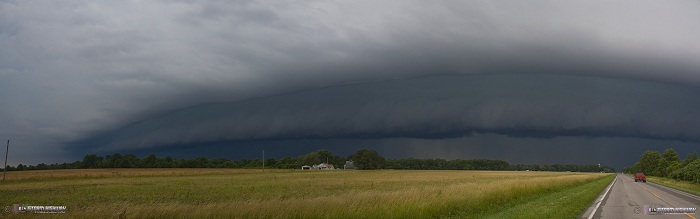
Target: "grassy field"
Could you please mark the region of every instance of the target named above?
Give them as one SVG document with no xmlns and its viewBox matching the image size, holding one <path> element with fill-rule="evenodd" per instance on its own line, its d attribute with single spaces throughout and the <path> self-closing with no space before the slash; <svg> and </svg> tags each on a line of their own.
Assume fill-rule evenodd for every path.
<svg viewBox="0 0 700 219">
<path fill-rule="evenodd" d="M 647 181 L 663 185 L 683 191 L 700 196 L 700 184 L 696 184 L 691 182 L 683 181 L 676 180 L 663 177 L 659 177 L 647 176 Z"/>
<path fill-rule="evenodd" d="M 67 214 L 43 215 L 22 214 L 28 216 L 71 218 L 302 218 L 467 218 L 500 217 L 541 218 L 574 218 L 582 212 L 613 178 L 613 174 L 536 172 L 478 171 L 398 171 L 392 170 L 364 171 L 239 170 L 233 169 L 100 169 L 92 170 L 19 171 L 8 173 L 8 181 L 0 183 L 0 205 L 20 204 L 41 205 L 64 205 L 68 207 Z"/>
</svg>

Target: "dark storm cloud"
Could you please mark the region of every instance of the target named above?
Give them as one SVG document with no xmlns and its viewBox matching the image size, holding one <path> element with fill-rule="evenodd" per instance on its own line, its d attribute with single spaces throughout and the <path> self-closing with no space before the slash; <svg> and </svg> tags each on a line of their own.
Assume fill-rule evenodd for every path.
<svg viewBox="0 0 700 219">
<path fill-rule="evenodd" d="M 214 102 L 237 101 L 295 91 L 359 82 L 388 80 L 434 74 L 534 74 L 593 75 L 605 78 L 641 79 L 683 84 L 684 86 L 698 86 L 700 14 L 697 1 L 678 2 L 626 1 L 612 3 L 606 1 L 562 2 L 471 1 L 473 2 L 373 1 L 326 2 L 326 1 L 283 2 L 283 1 L 2 1 L 0 4 L 0 135 L 29 143 L 19 153 L 26 157 L 34 150 L 59 152 L 61 143 L 95 138 L 97 133 L 108 133 L 133 122 L 176 109 Z M 584 131 L 649 137 L 695 139 L 695 136 L 672 129 L 674 131 L 650 130 L 608 132 L 609 127 L 586 124 Z M 550 127 L 544 122 L 528 125 L 521 121 L 508 121 L 511 117 L 482 119 L 484 122 L 467 129 L 501 130 L 505 126 L 516 124 L 545 130 L 569 130 L 565 127 Z M 398 121 L 393 125 L 368 122 L 362 130 L 377 131 L 381 136 L 400 128 L 419 132 L 412 126 L 423 121 Z M 417 105 L 430 105 L 434 99 L 417 99 L 410 102 Z M 276 132 L 251 134 L 247 137 L 273 137 Z M 499 104 L 479 106 L 484 109 L 503 110 Z M 204 133 L 191 139 L 207 139 L 211 134 Z M 153 136 L 155 144 L 164 143 L 161 136 Z M 565 120 L 562 124 L 580 124 Z M 550 126 L 562 125 L 552 120 Z M 290 128 L 281 124 L 279 130 Z M 369 100 L 355 100 L 358 104 Z M 552 110 L 570 110 L 552 107 Z M 560 111 L 551 114 L 568 114 Z"/>
<path fill-rule="evenodd" d="M 497 75 L 436 76 L 339 86 L 235 102 L 211 104 L 179 110 L 127 126 L 106 136 L 87 142 L 89 146 L 100 145 L 112 150 L 219 141 L 313 138 L 382 138 L 403 137 L 436 138 L 468 136 L 473 132 L 491 132 L 523 137 L 586 136 L 612 136 L 700 141 L 700 114 L 697 110 L 700 106 L 700 88 L 663 83 L 634 80 L 576 76 L 525 74 Z"/>
</svg>

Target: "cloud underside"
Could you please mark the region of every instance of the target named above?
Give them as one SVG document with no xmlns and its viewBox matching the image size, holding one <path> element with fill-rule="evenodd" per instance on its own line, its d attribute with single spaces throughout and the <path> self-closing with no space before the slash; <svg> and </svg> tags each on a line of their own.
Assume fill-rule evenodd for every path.
<svg viewBox="0 0 700 219">
<path fill-rule="evenodd" d="M 603 1 L 559 2 L 534 0 L 526 2 L 495 1 L 435 2 L 403 0 L 373 1 L 308 1 L 291 3 L 278 1 L 95 1 L 40 1 L 0 0 L 0 135 L 24 145 L 16 149 L 24 159 L 40 160 L 32 153 L 43 150 L 47 157 L 64 152 L 63 157 L 80 156 L 86 151 L 112 151 L 162 148 L 216 142 L 245 142 L 298 139 L 383 139 L 392 138 L 445 139 L 487 133 L 523 138 L 551 139 L 560 136 L 595 136 L 700 141 L 697 114 L 700 60 L 700 1 L 682 0 L 669 4 L 652 0 L 608 2 Z"/>
<path fill-rule="evenodd" d="M 291 4 L 275 1 L 262 1 L 233 3 L 212 1 L 80 2 L 4 1 L 0 7 L 0 103 L 4 106 L 0 111 L 1 132 L 15 136 L 22 133 L 37 133 L 30 137 L 68 142 L 92 136 L 96 131 L 115 128 L 160 112 L 212 102 L 232 101 L 342 84 L 441 74 L 546 74 L 580 75 L 662 81 L 696 86 L 700 84 L 700 46 L 697 39 L 700 34 L 698 1 L 681 1 L 676 4 L 630 1 L 617 3 L 536 1 L 524 3 L 489 1 L 458 2 L 388 1 L 382 3 L 357 1 L 347 2 L 309 2 Z"/>
<path fill-rule="evenodd" d="M 478 133 L 494 133 L 517 137 L 549 138 L 558 136 L 623 137 L 700 141 L 700 110 L 700 101 L 696 98 L 700 93 L 698 88 L 665 83 L 611 78 L 536 74 L 501 74 L 497 75 L 452 75 L 423 77 L 329 87 L 240 101 L 203 105 L 179 110 L 144 120 L 84 141 L 104 150 L 135 149 L 220 141 L 243 141 L 327 138 L 418 138 L 435 139 L 468 136 Z"/>
</svg>

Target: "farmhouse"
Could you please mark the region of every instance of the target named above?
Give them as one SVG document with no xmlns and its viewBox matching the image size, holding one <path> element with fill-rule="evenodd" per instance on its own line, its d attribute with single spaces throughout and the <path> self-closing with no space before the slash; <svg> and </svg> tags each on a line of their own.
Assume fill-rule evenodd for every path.
<svg viewBox="0 0 700 219">
<path fill-rule="evenodd" d="M 302 169 L 305 170 L 333 170 L 334 168 L 335 167 L 331 164 L 326 163 L 323 163 L 319 164 L 315 164 L 311 166 L 306 165 L 302 166 Z"/>
<path fill-rule="evenodd" d="M 324 170 L 330 170 L 334 169 L 332 164 L 324 163 L 322 163 L 318 165 L 313 165 L 313 169 Z"/>
</svg>

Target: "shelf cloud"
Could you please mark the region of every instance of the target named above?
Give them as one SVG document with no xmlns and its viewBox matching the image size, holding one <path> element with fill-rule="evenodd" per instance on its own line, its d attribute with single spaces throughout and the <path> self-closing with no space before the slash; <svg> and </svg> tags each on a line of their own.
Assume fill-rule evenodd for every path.
<svg viewBox="0 0 700 219">
<path fill-rule="evenodd" d="M 700 141 L 697 110 L 700 79 L 700 22 L 697 1 L 657 2 L 653 1 L 519 2 L 493 1 L 449 2 L 397 1 L 297 2 L 263 1 L 110 1 L 92 2 L 70 1 L 0 1 L 0 137 L 10 138 L 18 145 L 15 163 L 55 162 L 78 158 L 88 151 L 153 150 L 198 143 L 316 139 L 323 141 L 335 139 L 414 139 L 418 142 L 474 136 L 485 133 L 514 139 L 546 139 L 613 138 L 645 139 L 651 142 L 682 142 L 691 144 Z"/>
</svg>

